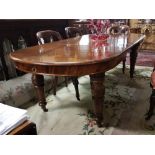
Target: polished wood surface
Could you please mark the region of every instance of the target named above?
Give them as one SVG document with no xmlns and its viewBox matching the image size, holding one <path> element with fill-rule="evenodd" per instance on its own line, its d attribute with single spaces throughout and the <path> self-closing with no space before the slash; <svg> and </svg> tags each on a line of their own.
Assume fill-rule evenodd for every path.
<svg viewBox="0 0 155 155">
<path fill-rule="evenodd" d="M 8 133 L 7 135 L 37 135 L 36 123 L 35 125 L 34 123 L 29 121 L 30 120 L 28 120 L 24 122 Z"/>
<path fill-rule="evenodd" d="M 123 60 L 128 50 L 130 49 L 130 77 L 132 78 L 133 76 L 137 54 L 137 50 L 140 44 L 146 36 L 138 34 L 131 34 L 127 35 L 121 34 L 123 35 L 117 35 L 109 36 L 106 43 L 102 40 L 94 41 L 91 39 L 91 35 L 86 35 L 79 37 L 72 38 L 42 45 L 35 46 L 25 49 L 16 51 L 10 55 L 11 59 L 15 62 L 17 68 L 23 71 L 32 73 L 32 81 L 37 91 L 38 101 L 39 99 L 39 104 L 44 111 L 49 111 L 46 107 L 46 102 L 44 92 L 44 80 L 43 75 L 45 74 L 49 75 L 66 76 L 77 76 L 90 75 L 90 80 L 92 93 L 92 97 L 94 106 L 94 112 L 97 118 L 97 123 L 99 127 L 103 125 L 103 110 L 104 94 L 105 90 L 104 85 L 104 78 L 105 72 L 113 68 L 117 65 Z"/>
<path fill-rule="evenodd" d="M 24 49 L 11 53 L 11 58 L 16 64 L 17 68 L 23 71 L 38 74 L 45 74 L 67 76 L 67 75 L 78 76 L 96 73 L 102 72 L 104 70 L 106 71 L 115 66 L 119 63 L 122 56 L 126 51 L 137 43 L 144 39 L 144 35 L 136 34 L 129 34 L 131 35 L 111 36 L 108 39 L 108 45 L 98 49 L 94 47 L 94 42 L 90 39 L 89 35 L 85 35 L 81 37 L 79 37 L 58 41 L 52 43 L 48 43 L 43 45 L 35 46 Z"/>
</svg>

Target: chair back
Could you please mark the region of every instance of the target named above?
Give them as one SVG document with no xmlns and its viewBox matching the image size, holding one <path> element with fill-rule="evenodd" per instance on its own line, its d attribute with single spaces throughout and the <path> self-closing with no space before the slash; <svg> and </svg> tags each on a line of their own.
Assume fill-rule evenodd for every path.
<svg viewBox="0 0 155 155">
<path fill-rule="evenodd" d="M 127 25 L 121 25 L 120 28 L 120 33 L 127 34 L 131 33 L 130 32 L 130 27 Z"/>
<path fill-rule="evenodd" d="M 120 26 L 118 25 L 112 25 L 108 30 L 108 34 L 111 35 L 119 35 L 120 33 Z"/>
<path fill-rule="evenodd" d="M 65 30 L 67 38 L 73 38 L 71 37 L 81 36 L 82 34 L 81 30 L 76 27 L 66 27 Z"/>
<path fill-rule="evenodd" d="M 61 40 L 62 38 L 59 32 L 51 30 L 43 30 L 45 31 L 40 31 L 36 33 L 36 36 L 38 40 L 38 44 L 41 45 L 42 44 L 51 42 Z"/>
</svg>

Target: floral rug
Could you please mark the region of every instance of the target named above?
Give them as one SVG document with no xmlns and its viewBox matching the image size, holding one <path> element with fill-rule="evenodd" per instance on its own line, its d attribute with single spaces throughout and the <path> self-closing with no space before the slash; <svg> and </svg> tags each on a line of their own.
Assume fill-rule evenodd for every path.
<svg viewBox="0 0 155 155">
<path fill-rule="evenodd" d="M 151 89 L 149 85 L 151 79 L 149 79 L 152 69 L 151 67 L 136 67 L 135 77 L 132 79 L 129 78 L 129 69 L 127 65 L 125 74 L 122 73 L 122 66 L 120 65 L 106 73 L 105 80 L 105 84 L 106 90 L 105 94 L 104 111 L 104 127 L 100 128 L 97 127 L 96 122 L 94 115 L 92 111 L 92 102 L 90 86 L 90 81 L 89 76 L 84 76 L 79 79 L 79 87 L 80 97 L 81 101 L 77 101 L 75 95 L 75 91 L 71 82 L 67 87 L 60 87 L 58 91 L 56 96 L 51 94 L 47 94 L 47 104 L 48 112 L 43 112 L 40 107 L 36 104 L 28 108 L 28 114 L 30 115 L 30 119 L 37 124 L 37 130 L 39 135 L 113 135 L 128 135 L 151 134 L 155 134 L 155 117 L 153 116 L 150 121 L 145 121 L 145 115 L 148 110 L 149 106 L 149 97 L 151 93 Z"/>
<path fill-rule="evenodd" d="M 136 63 L 137 66 L 144 66 L 153 67 L 154 65 L 154 63 L 153 63 L 155 59 L 155 51 L 143 50 L 141 50 L 138 54 L 137 60 Z M 130 54 L 128 53 L 127 55 L 126 64 L 130 64 Z"/>
</svg>

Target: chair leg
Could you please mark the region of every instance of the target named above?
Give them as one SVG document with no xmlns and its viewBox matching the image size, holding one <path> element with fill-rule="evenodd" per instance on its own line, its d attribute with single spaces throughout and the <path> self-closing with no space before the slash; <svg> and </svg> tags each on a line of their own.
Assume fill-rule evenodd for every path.
<svg viewBox="0 0 155 155">
<path fill-rule="evenodd" d="M 145 120 L 149 120 L 153 114 L 153 112 L 155 105 L 155 89 L 152 89 L 152 93 L 150 97 L 150 107 L 148 113 L 147 112 Z"/>
<path fill-rule="evenodd" d="M 74 87 L 75 87 L 76 95 L 77 100 L 80 100 L 79 90 L 78 87 L 79 82 L 78 81 L 78 77 L 71 77 Z"/>
<path fill-rule="evenodd" d="M 53 90 L 53 94 L 56 95 L 56 90 L 57 86 L 58 78 L 56 75 L 54 78 Z"/>
<path fill-rule="evenodd" d="M 68 77 L 65 77 L 65 86 L 68 87 Z"/>
<path fill-rule="evenodd" d="M 123 61 L 123 66 L 122 70 L 123 74 L 125 73 L 125 69 L 126 57 Z"/>
</svg>

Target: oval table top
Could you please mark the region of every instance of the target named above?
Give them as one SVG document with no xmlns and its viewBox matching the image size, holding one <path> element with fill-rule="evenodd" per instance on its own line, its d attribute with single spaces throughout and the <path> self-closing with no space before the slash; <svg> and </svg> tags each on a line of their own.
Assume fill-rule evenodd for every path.
<svg viewBox="0 0 155 155">
<path fill-rule="evenodd" d="M 128 35 L 110 36 L 108 37 L 107 41 L 103 40 L 93 40 L 90 35 L 85 35 L 63 40 L 45 44 L 41 45 L 37 45 L 32 47 L 30 47 L 23 49 L 18 50 L 10 54 L 11 59 L 16 63 L 17 68 L 23 71 L 28 72 L 33 72 L 34 74 L 34 70 L 37 74 L 51 74 L 59 75 L 58 71 L 55 70 L 59 68 L 57 67 L 65 67 L 82 66 L 84 65 L 85 67 L 94 64 L 104 63 L 114 59 L 120 56 L 124 52 L 125 52 L 130 48 L 136 44 L 144 39 L 145 35 L 137 34 L 132 34 L 132 33 Z M 84 75 L 84 73 L 78 71 L 74 72 L 72 67 L 73 74 L 70 72 L 72 71 L 67 71 L 61 72 L 61 75 L 65 75 L 69 74 L 69 75 Z M 38 67 L 40 66 L 48 67 L 50 68 L 43 68 L 39 71 Z M 31 67 L 35 67 L 37 69 L 32 69 Z M 90 72 L 94 73 L 96 71 L 94 70 Z M 53 69 L 54 65 L 56 67 L 55 69 Z M 99 70 L 96 72 L 100 72 Z M 22 68 L 21 66 L 22 63 Z M 87 74 L 89 73 L 88 71 Z"/>
</svg>

